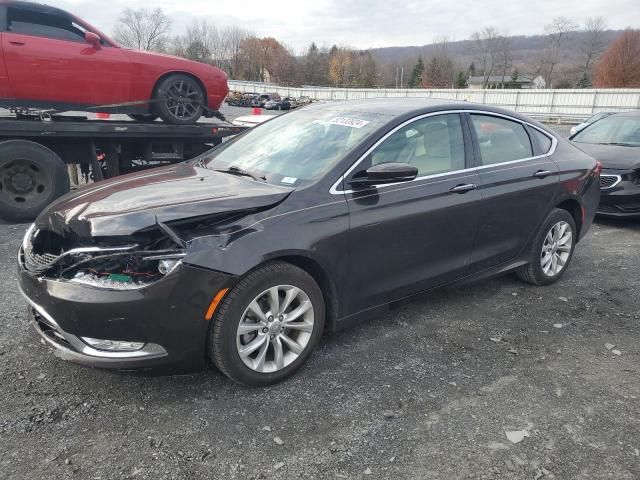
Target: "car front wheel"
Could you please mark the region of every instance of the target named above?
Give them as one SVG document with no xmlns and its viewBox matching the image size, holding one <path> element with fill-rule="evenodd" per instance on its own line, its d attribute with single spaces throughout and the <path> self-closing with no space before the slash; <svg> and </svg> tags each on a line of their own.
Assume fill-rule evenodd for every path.
<svg viewBox="0 0 640 480">
<path fill-rule="evenodd" d="M 231 379 L 246 385 L 261 386 L 272 384 L 287 378 L 303 365 L 320 339 L 324 326 L 324 300 L 320 289 L 312 277 L 300 268 L 284 262 L 274 262 L 260 267 L 246 275 L 223 299 L 213 320 L 209 342 L 209 355 L 215 366 Z"/>
<path fill-rule="evenodd" d="M 544 222 L 534 241 L 529 264 L 519 268 L 516 272 L 523 281 L 537 285 L 548 285 L 557 281 L 564 273 L 568 267 L 573 256 L 577 235 L 576 223 L 572 215 L 564 209 L 554 209 Z"/>
</svg>

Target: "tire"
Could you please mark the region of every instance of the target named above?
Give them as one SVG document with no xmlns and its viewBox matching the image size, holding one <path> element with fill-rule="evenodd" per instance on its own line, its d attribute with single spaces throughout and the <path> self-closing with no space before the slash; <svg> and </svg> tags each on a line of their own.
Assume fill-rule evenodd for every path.
<svg viewBox="0 0 640 480">
<path fill-rule="evenodd" d="M 164 122 L 179 125 L 189 125 L 197 122 L 202 115 L 204 110 L 205 96 L 203 89 L 197 80 L 190 76 L 183 74 L 174 74 L 168 76 L 159 83 L 155 91 L 154 98 L 159 101 L 155 104 L 157 112 Z"/>
<path fill-rule="evenodd" d="M 209 336 L 209 356 L 215 366 L 229 378 L 239 383 L 252 386 L 264 386 L 279 382 L 290 376 L 304 364 L 321 338 L 324 327 L 324 300 L 320 288 L 311 276 L 301 269 L 290 264 L 282 262 L 273 262 L 260 267 L 248 273 L 224 298 L 218 307 Z M 270 321 L 271 304 L 268 300 L 269 291 L 277 286 L 288 289 L 294 286 L 307 296 L 296 296 L 285 310 L 284 317 L 277 315 Z M 287 313 L 291 316 L 298 307 L 302 307 L 308 301 L 312 307 L 295 321 L 300 327 L 305 323 L 306 332 L 295 328 L 280 330 L 282 325 L 294 325 L 287 322 Z M 265 315 L 263 323 L 259 324 L 244 315 L 258 318 L 248 307 L 255 301 Z M 261 345 L 243 359 L 239 351 L 262 338 Z M 295 340 L 298 353 L 290 350 L 288 341 L 280 340 L 284 336 Z M 286 290 L 279 290 L 279 304 L 281 308 L 287 299 Z M 281 366 L 276 365 L 276 344 L 280 345 Z M 241 324 L 253 330 L 243 335 L 238 331 Z M 258 362 L 264 348 L 262 371 L 257 370 Z M 297 323 L 301 317 L 303 323 Z M 278 323 L 284 318 L 285 323 Z M 262 325 L 255 328 L 251 325 Z"/>
<path fill-rule="evenodd" d="M 0 216 L 6 219 L 17 221 L 33 220 L 48 204 L 69 191 L 70 185 L 66 167 L 58 155 L 49 149 L 37 143 L 23 140 L 8 140 L 0 143 Z"/>
<path fill-rule="evenodd" d="M 154 113 L 146 113 L 142 114 L 128 114 L 129 117 L 133 120 L 139 122 L 147 123 L 154 122 L 158 117 L 158 115 Z"/>
<path fill-rule="evenodd" d="M 516 270 L 518 277 L 525 282 L 540 286 L 553 284 L 559 280 L 568 268 L 574 254 L 577 235 L 576 223 L 572 215 L 564 209 L 554 209 L 543 223 L 533 242 L 531 251 L 530 262 Z M 562 234 L 562 230 L 554 230 L 558 225 L 566 226 L 567 230 Z M 569 229 L 571 233 L 571 238 L 562 242 Z M 553 236 L 553 232 L 559 232 L 561 236 L 556 240 Z M 557 259 L 553 261 L 553 255 L 557 255 Z M 547 240 L 551 235 L 551 243 Z M 553 267 L 555 261 L 557 267 Z M 551 263 L 548 262 L 551 256 Z"/>
</svg>

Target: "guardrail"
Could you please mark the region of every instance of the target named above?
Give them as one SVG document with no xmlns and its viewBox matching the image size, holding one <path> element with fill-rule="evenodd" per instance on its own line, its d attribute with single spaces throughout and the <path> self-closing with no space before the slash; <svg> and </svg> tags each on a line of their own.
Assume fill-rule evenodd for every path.
<svg viewBox="0 0 640 480">
<path fill-rule="evenodd" d="M 244 92 L 267 93 L 277 93 L 282 96 L 302 97 L 307 96 L 316 100 L 344 100 L 370 98 L 429 98 L 465 101 L 501 107 L 533 116 L 555 120 L 570 119 L 576 121 L 586 118 L 600 111 L 615 110 L 640 109 L 640 89 L 489 89 L 485 90 L 477 89 L 378 89 L 307 87 L 284 87 L 273 84 L 238 81 L 228 81 L 230 90 Z"/>
</svg>

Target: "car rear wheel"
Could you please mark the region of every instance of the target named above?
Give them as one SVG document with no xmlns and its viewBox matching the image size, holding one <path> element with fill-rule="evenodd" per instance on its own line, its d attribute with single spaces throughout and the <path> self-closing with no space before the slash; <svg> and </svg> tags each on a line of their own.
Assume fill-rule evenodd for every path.
<svg viewBox="0 0 640 480">
<path fill-rule="evenodd" d="M 58 155 L 51 150 L 37 143 L 21 140 L 8 140 L 0 143 L 0 217 L 12 220 L 32 220 L 52 201 L 69 191 L 70 185 L 66 167 Z"/>
<path fill-rule="evenodd" d="M 287 378 L 303 365 L 320 339 L 324 326 L 324 302 L 321 290 L 311 276 L 299 268 L 287 263 L 275 262 L 260 267 L 246 275 L 224 298 L 219 306 L 210 332 L 209 355 L 215 366 L 231 379 L 243 384 L 257 386 L 269 385 Z"/>
<path fill-rule="evenodd" d="M 156 106 L 159 116 L 167 123 L 182 125 L 194 124 L 202 115 L 204 111 L 203 106 L 205 102 L 205 95 L 203 90 L 199 83 L 192 77 L 182 74 L 175 74 L 169 76 L 161 81 L 156 89 L 155 99 L 157 100 Z"/>
<path fill-rule="evenodd" d="M 568 267 L 572 258 L 577 237 L 576 225 L 573 216 L 565 210 L 559 209 L 554 209 L 544 222 L 533 243 L 530 263 L 518 269 L 515 273 L 524 281 L 537 285 L 548 285 L 557 281 L 564 273 Z"/>
</svg>

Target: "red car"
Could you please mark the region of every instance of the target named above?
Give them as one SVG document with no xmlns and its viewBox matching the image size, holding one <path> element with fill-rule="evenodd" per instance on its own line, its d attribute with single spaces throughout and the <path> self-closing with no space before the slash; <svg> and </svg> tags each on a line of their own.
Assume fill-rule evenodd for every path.
<svg viewBox="0 0 640 480">
<path fill-rule="evenodd" d="M 27 2 L 0 0 L 0 33 L 2 54 L 0 58 L 0 106 L 11 107 L 52 108 L 58 110 L 87 110 L 100 106 L 100 111 L 115 113 L 127 113 L 137 120 L 153 120 L 159 116 L 166 122 L 176 124 L 190 124 L 196 122 L 202 115 L 211 116 L 220 106 L 228 93 L 227 78 L 223 71 L 213 66 L 166 55 L 123 48 L 102 32 L 80 19 L 62 10 L 53 7 Z"/>
</svg>

